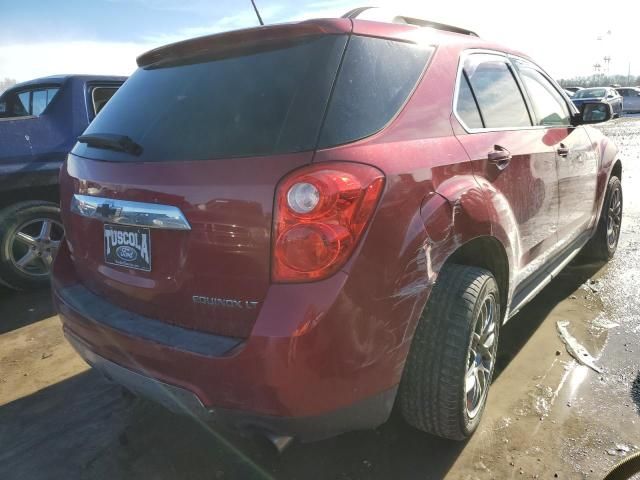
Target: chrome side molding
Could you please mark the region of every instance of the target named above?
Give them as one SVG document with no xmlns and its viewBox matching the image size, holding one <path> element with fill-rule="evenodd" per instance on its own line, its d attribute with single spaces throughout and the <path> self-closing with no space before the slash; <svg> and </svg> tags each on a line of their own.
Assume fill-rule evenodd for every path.
<svg viewBox="0 0 640 480">
<path fill-rule="evenodd" d="M 72 212 L 85 217 L 97 219 L 106 222 L 123 225 L 136 226 L 160 229 L 179 230 L 192 230 L 186 218 L 179 208 L 172 206 L 97 197 L 75 194 L 72 199 L 71 206 Z"/>
</svg>

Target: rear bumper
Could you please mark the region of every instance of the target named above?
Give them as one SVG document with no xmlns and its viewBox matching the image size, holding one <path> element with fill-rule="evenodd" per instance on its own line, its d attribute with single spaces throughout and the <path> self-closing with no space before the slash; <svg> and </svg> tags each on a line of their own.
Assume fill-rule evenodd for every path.
<svg viewBox="0 0 640 480">
<path fill-rule="evenodd" d="M 255 414 L 248 412 L 226 409 L 205 407 L 195 394 L 183 388 L 174 386 L 123 367 L 98 355 L 85 343 L 65 327 L 65 335 L 67 339 L 84 360 L 110 380 L 116 382 L 137 395 L 152 400 L 173 412 L 178 414 L 191 416 L 208 423 L 218 423 L 238 431 L 249 434 L 255 433 L 291 436 L 303 441 L 314 441 L 334 436 L 344 432 L 371 428 L 380 424 L 386 420 L 394 402 L 397 388 L 395 387 L 350 406 L 320 415 L 309 417 L 281 417 Z"/>
<path fill-rule="evenodd" d="M 199 417 L 215 418 L 241 430 L 261 430 L 271 434 L 295 436 L 303 440 L 314 440 L 352 430 L 373 428 L 385 422 L 390 415 L 409 344 L 405 337 L 388 330 L 379 331 L 389 341 L 373 343 L 369 337 L 374 332 L 363 329 L 368 335 L 357 334 L 350 323 L 362 313 L 344 293 L 346 274 L 338 273 L 322 284 L 313 284 L 313 296 L 291 293 L 288 286 L 275 286 L 265 302 L 251 336 L 241 339 L 192 330 L 145 317 L 123 309 L 92 293 L 75 279 L 68 252 L 63 247 L 54 264 L 53 295 L 67 338 L 87 361 L 109 377 L 144 396 L 150 397 L 175 411 Z M 309 285 L 295 285 L 295 289 L 309 289 Z M 368 314 L 361 322 L 372 322 Z M 405 341 L 398 346 L 397 339 Z"/>
</svg>

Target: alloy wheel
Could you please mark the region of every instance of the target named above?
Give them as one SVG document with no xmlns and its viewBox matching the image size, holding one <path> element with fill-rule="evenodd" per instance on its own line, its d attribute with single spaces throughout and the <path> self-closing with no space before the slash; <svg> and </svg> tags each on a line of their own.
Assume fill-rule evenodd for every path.
<svg viewBox="0 0 640 480">
<path fill-rule="evenodd" d="M 13 267 L 26 275 L 34 277 L 42 277 L 50 274 L 52 264 L 64 233 L 62 224 L 58 221 L 51 218 L 36 218 L 24 223 L 17 228 L 8 241 L 9 257 Z"/>
<path fill-rule="evenodd" d="M 610 250 L 616 246 L 620 232 L 622 212 L 622 194 L 620 188 L 615 188 L 611 193 L 608 209 L 607 226 L 607 244 Z"/>
<path fill-rule="evenodd" d="M 496 303 L 495 298 L 491 293 L 484 301 L 478 313 L 475 323 L 468 359 L 465 380 L 466 411 L 470 419 L 475 418 L 481 410 L 487 395 L 495 362 L 497 346 Z"/>
</svg>

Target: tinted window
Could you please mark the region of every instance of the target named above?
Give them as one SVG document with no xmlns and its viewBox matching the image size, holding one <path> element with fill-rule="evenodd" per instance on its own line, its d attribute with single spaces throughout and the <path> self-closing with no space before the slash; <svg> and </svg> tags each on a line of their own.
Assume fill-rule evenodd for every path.
<svg viewBox="0 0 640 480">
<path fill-rule="evenodd" d="M 468 128 L 483 128 L 483 123 L 478 108 L 467 79 L 465 75 L 462 75 L 460 82 L 456 110 L 461 119 Z"/>
<path fill-rule="evenodd" d="M 114 95 L 117 90 L 117 87 L 95 87 L 91 89 L 91 94 L 93 106 L 93 114 L 95 115 L 100 112 L 109 99 Z"/>
<path fill-rule="evenodd" d="M 503 57 L 492 55 L 470 55 L 465 64 L 464 69 L 477 100 L 486 128 L 514 128 L 530 126 L 531 124 L 525 102 L 511 70 Z"/>
<path fill-rule="evenodd" d="M 174 64 L 139 68 L 120 88 L 86 130 L 87 134 L 109 133 L 126 135 L 143 147 L 142 155 L 136 157 L 114 151 L 94 149 L 78 143 L 73 150 L 78 154 L 123 161 L 151 161 L 196 160 L 293 152 L 314 149 L 335 75 L 346 43 L 346 36 L 328 35 L 275 45 L 261 44 L 259 51 L 245 51 L 220 58 L 199 58 L 189 63 L 187 58 L 179 65 Z"/>
<path fill-rule="evenodd" d="M 431 48 L 421 47 L 411 44 L 377 38 L 353 36 L 348 45 L 328 110 L 319 145 L 323 147 L 332 146 L 349 142 L 368 136 L 382 129 L 395 115 L 403 105 L 419 79 L 432 52 Z"/>
<path fill-rule="evenodd" d="M 562 97 L 548 80 L 539 72 L 533 68 L 525 67 L 519 67 L 522 80 L 528 93 L 534 109 L 538 125 L 570 125 L 570 120 L 569 110 Z"/>
</svg>

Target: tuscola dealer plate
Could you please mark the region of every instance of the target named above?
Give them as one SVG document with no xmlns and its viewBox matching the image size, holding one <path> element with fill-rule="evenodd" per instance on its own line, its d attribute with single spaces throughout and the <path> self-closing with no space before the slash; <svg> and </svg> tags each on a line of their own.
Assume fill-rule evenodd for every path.
<svg viewBox="0 0 640 480">
<path fill-rule="evenodd" d="M 104 224 L 104 235 L 105 263 L 130 268 L 146 271 L 151 271 L 150 245 L 150 229 L 140 227 Z"/>
</svg>

